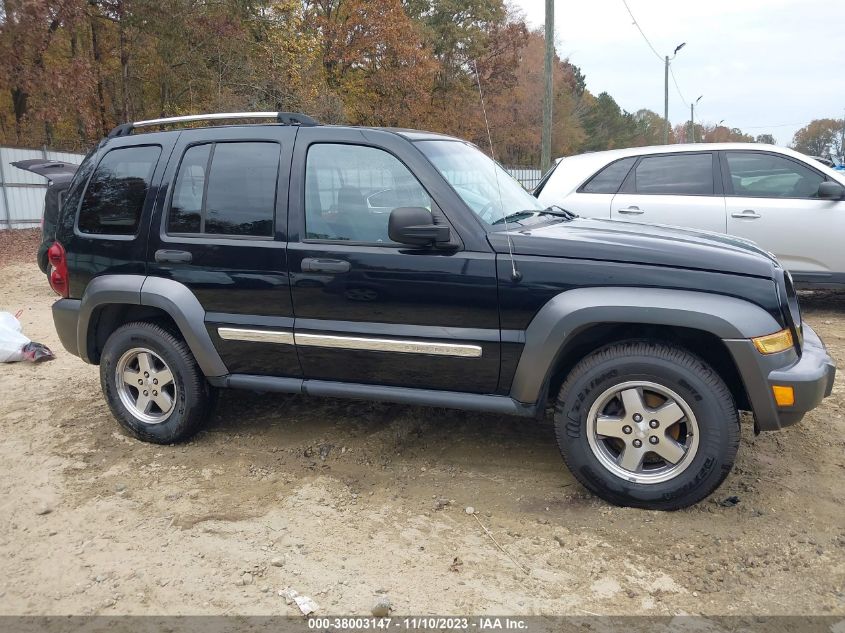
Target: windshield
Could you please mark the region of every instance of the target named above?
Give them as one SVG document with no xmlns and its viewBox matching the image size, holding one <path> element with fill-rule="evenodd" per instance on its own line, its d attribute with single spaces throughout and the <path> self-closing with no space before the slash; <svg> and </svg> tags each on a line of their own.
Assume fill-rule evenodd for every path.
<svg viewBox="0 0 845 633">
<path fill-rule="evenodd" d="M 489 225 L 500 224 L 504 217 L 517 219 L 521 216 L 533 216 L 544 209 L 543 205 L 529 193 L 505 170 L 475 147 L 465 142 L 436 140 L 438 141 L 418 141 L 417 145 L 451 185 L 463 200 L 483 222 Z"/>
</svg>

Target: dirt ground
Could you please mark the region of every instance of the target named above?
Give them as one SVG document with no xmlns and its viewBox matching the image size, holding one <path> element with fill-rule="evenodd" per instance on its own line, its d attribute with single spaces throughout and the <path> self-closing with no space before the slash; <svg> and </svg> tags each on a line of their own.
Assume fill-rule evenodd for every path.
<svg viewBox="0 0 845 633">
<path fill-rule="evenodd" d="M 319 604 L 318 614 L 368 614 L 379 597 L 388 596 L 395 614 L 819 614 L 845 615 L 845 390 L 839 377 L 831 398 L 794 428 L 755 437 L 746 418 L 738 462 L 728 481 L 710 499 L 682 512 L 663 513 L 614 508 L 587 493 L 566 470 L 555 446 L 551 425 L 510 418 L 423 408 L 241 392 L 225 392 L 207 429 L 186 445 L 154 446 L 127 437 L 114 422 L 100 393 L 98 370 L 63 351 L 54 330 L 49 307 L 55 298 L 26 248 L 25 257 L 9 252 L 15 242 L 6 239 L 0 276 L 0 311 L 24 310 L 21 319 L 26 335 L 53 348 L 58 358 L 48 364 L 0 364 L 0 614 L 297 614 L 278 592 L 290 587 Z M 845 367 L 845 292 L 805 295 L 804 313 Z M 740 499 L 732 508 L 718 503 L 733 495 Z M 499 550 L 481 524 L 508 554 Z"/>
</svg>

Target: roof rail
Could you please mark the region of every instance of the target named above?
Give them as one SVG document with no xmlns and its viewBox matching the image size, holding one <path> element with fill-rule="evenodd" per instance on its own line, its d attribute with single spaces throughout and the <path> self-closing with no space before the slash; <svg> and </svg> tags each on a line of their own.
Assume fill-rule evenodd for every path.
<svg viewBox="0 0 845 633">
<path fill-rule="evenodd" d="M 287 125 L 312 126 L 320 125 L 315 120 L 305 114 L 288 112 L 240 112 L 236 113 L 215 113 L 161 118 L 121 124 L 112 129 L 106 138 L 112 138 L 130 135 L 135 128 L 157 126 L 202 121 L 245 119 L 274 119 L 279 123 Z"/>
</svg>

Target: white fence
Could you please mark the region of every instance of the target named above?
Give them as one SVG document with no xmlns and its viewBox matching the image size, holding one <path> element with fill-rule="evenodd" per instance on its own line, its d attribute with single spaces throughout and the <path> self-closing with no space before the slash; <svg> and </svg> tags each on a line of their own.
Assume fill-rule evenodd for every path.
<svg viewBox="0 0 845 633">
<path fill-rule="evenodd" d="M 12 166 L 11 162 L 30 159 L 43 159 L 60 161 L 77 164 L 82 163 L 83 155 L 70 153 L 49 151 L 45 149 L 35 150 L 0 147 L 0 228 L 30 228 L 39 227 L 43 213 L 47 183 L 45 178 L 33 173 Z"/>
<path fill-rule="evenodd" d="M 543 175 L 540 169 L 530 167 L 510 166 L 506 166 L 505 169 L 529 191 L 532 191 L 539 183 Z"/>
</svg>

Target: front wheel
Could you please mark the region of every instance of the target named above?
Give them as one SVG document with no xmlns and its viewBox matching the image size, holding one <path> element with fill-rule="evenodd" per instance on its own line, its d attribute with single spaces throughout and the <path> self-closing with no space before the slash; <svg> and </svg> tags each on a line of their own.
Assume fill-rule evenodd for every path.
<svg viewBox="0 0 845 633">
<path fill-rule="evenodd" d="M 612 345 L 585 358 L 569 374 L 559 393 L 555 416 L 556 435 L 563 458 L 577 479 L 587 488 L 607 501 L 619 505 L 662 510 L 675 510 L 694 504 L 712 493 L 722 482 L 733 466 L 740 437 L 737 411 L 732 396 L 722 380 L 705 362 L 687 351 L 670 345 L 641 342 L 629 342 Z"/>
</svg>

